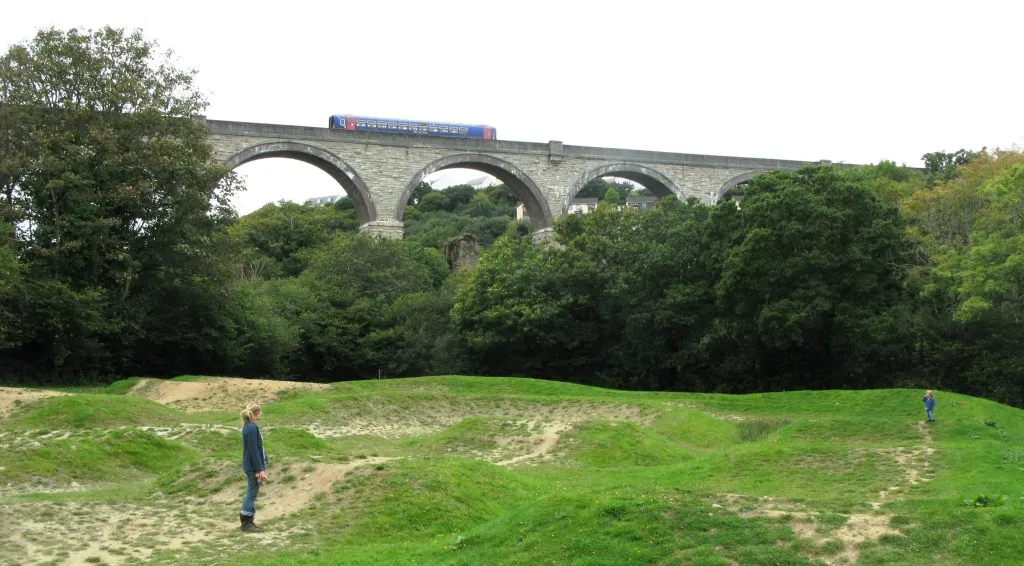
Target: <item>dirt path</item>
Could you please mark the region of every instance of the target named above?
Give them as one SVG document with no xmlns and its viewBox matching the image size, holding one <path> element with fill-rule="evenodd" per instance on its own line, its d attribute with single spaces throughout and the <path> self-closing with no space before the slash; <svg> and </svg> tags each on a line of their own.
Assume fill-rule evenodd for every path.
<svg viewBox="0 0 1024 566">
<path fill-rule="evenodd" d="M 265 404 L 276 400 L 280 392 L 296 389 L 307 389 L 315 391 L 327 391 L 331 385 L 315 383 L 216 377 L 195 381 L 182 382 L 150 379 L 142 379 L 129 391 L 129 395 L 142 397 L 188 412 L 227 410 L 241 410 L 249 403 Z"/>
<path fill-rule="evenodd" d="M 894 483 L 878 493 L 877 500 L 867 502 L 872 508 L 871 513 L 854 513 L 846 516 L 846 522 L 837 529 L 830 531 L 822 526 L 820 513 L 806 510 L 803 505 L 769 498 L 752 499 L 741 495 L 726 495 L 723 505 L 714 504 L 735 512 L 742 517 L 792 517 L 788 524 L 797 536 L 819 543 L 835 540 L 842 542 L 843 548 L 840 552 L 824 558 L 825 563 L 831 565 L 856 563 L 859 557 L 858 545 L 865 541 L 877 542 L 883 535 L 900 535 L 900 531 L 890 525 L 894 515 L 881 510 L 884 503 L 902 499 L 909 488 L 931 480 L 931 458 L 937 451 L 932 445 L 934 441 L 931 431 L 923 421 L 915 425 L 922 438 L 922 445 L 912 448 L 877 449 L 872 451 L 892 456 L 903 473 Z"/>
<path fill-rule="evenodd" d="M 397 458 L 371 457 L 344 464 L 332 464 L 318 463 L 300 467 L 293 473 L 276 472 L 277 477 L 272 477 L 270 481 L 261 486 L 259 498 L 257 502 L 257 517 L 261 520 L 272 520 L 301 510 L 310 506 L 318 494 L 326 494 L 334 483 L 340 482 L 349 471 L 362 466 L 379 464 Z M 211 500 L 218 503 L 240 504 L 245 491 L 225 489 L 214 496 Z"/>
<path fill-rule="evenodd" d="M 314 422 L 303 426 L 313 435 L 322 438 L 333 438 L 364 435 L 391 439 L 432 434 L 450 427 L 466 419 L 481 417 L 528 423 L 550 422 L 571 425 L 594 420 L 624 420 L 646 425 L 651 424 L 658 413 L 633 404 L 583 401 L 565 401 L 552 404 L 503 400 L 499 402 L 461 402 L 454 405 L 450 399 L 436 399 L 411 411 L 404 408 L 386 408 L 379 410 L 370 407 L 371 414 L 346 416 L 342 422 Z"/>
<path fill-rule="evenodd" d="M 224 489 L 208 498 L 157 497 L 146 504 L 70 503 L 18 503 L 0 506 L 0 524 L 7 526 L 0 533 L 0 564 L 6 564 L 7 557 L 20 556 L 16 564 L 52 563 L 74 565 L 102 563 L 116 565 L 129 561 L 148 562 L 158 553 L 162 555 L 187 551 L 191 547 L 215 542 L 227 548 L 256 544 L 270 546 L 283 544 L 301 528 L 288 522 L 269 526 L 265 532 L 247 537 L 239 533 L 238 508 L 244 494 L 244 477 L 232 487 Z M 326 494 L 352 470 L 364 466 L 379 464 L 394 458 L 367 458 L 344 464 L 315 463 L 301 467 L 289 478 L 285 474 L 264 485 L 257 503 L 257 522 L 262 523 L 284 518 L 313 505 L 320 494 Z"/>
<path fill-rule="evenodd" d="M 531 450 L 525 454 L 495 462 L 497 465 L 506 466 L 512 466 L 528 460 L 545 458 L 549 457 L 553 449 L 559 440 L 562 433 L 571 428 L 571 424 L 563 422 L 554 421 L 556 422 L 536 423 L 531 423 L 531 425 L 537 425 L 542 430 L 538 433 L 527 437 L 527 444 L 532 446 Z"/>
<path fill-rule="evenodd" d="M 54 391 L 26 389 L 20 388 L 0 387 L 0 419 L 4 418 L 10 414 L 15 409 L 38 400 L 49 397 L 63 395 L 62 393 Z"/>
</svg>

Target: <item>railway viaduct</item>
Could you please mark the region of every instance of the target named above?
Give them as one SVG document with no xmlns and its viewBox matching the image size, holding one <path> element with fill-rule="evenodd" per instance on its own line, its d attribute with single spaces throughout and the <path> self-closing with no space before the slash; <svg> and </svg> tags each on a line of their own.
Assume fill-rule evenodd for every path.
<svg viewBox="0 0 1024 566">
<path fill-rule="evenodd" d="M 674 195 L 683 200 L 694 197 L 709 205 L 720 201 L 731 189 L 762 172 L 779 169 L 794 170 L 810 162 L 800 161 L 686 154 L 565 145 L 558 141 L 539 143 L 482 140 L 360 132 L 322 128 L 199 119 L 209 128 L 209 140 L 217 159 L 232 169 L 250 161 L 274 157 L 293 158 L 316 166 L 335 178 L 355 204 L 362 232 L 387 237 L 402 238 L 403 214 L 410 194 L 424 177 L 442 169 L 467 168 L 490 174 L 509 186 L 525 204 L 538 240 L 550 233 L 553 220 L 566 213 L 571 200 L 588 181 L 611 175 L 640 183 L 659 197 Z"/>
</svg>

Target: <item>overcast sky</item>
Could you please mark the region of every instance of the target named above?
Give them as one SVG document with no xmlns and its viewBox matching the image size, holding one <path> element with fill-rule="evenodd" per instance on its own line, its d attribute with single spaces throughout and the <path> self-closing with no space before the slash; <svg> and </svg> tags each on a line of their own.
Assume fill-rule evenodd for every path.
<svg viewBox="0 0 1024 566">
<path fill-rule="evenodd" d="M 917 167 L 924 152 L 1024 145 L 1024 130 L 1021 22 L 1024 18 L 1024 2 L 865 1 L 849 2 L 532 1 L 292 2 L 118 2 L 11 2 L 0 19 L 0 44 L 28 41 L 39 27 L 134 27 L 177 53 L 179 66 L 197 68 L 199 85 L 209 98 L 208 118 L 323 127 L 332 113 L 490 124 L 503 139 L 705 154 L 861 163 L 887 159 Z M 235 200 L 242 214 L 281 198 L 297 201 L 340 192 L 333 180 L 310 165 L 275 158 L 242 166 L 249 190 Z"/>
</svg>

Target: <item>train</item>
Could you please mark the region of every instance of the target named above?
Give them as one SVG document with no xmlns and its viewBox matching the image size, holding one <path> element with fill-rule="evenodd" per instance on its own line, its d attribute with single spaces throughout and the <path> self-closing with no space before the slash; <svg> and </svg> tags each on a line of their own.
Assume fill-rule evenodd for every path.
<svg viewBox="0 0 1024 566">
<path fill-rule="evenodd" d="M 439 122 L 378 118 L 339 114 L 330 116 L 328 128 L 333 129 L 342 129 L 352 131 L 394 133 L 398 134 L 465 138 L 492 140 L 497 140 L 496 128 L 486 125 L 473 125 Z"/>
</svg>

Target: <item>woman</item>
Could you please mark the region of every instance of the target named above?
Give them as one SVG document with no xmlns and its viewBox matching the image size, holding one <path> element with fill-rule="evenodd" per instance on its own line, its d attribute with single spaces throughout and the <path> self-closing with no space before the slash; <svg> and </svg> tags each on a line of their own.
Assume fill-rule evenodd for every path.
<svg viewBox="0 0 1024 566">
<path fill-rule="evenodd" d="M 268 480 L 266 469 L 267 459 L 263 449 L 262 438 L 257 422 L 261 415 L 261 407 L 257 404 L 251 404 L 241 413 L 242 425 L 243 452 L 242 465 L 247 477 L 248 487 L 240 512 L 241 530 L 248 533 L 258 532 L 262 529 L 254 524 L 255 510 L 255 502 L 258 496 L 260 483 Z"/>
</svg>

